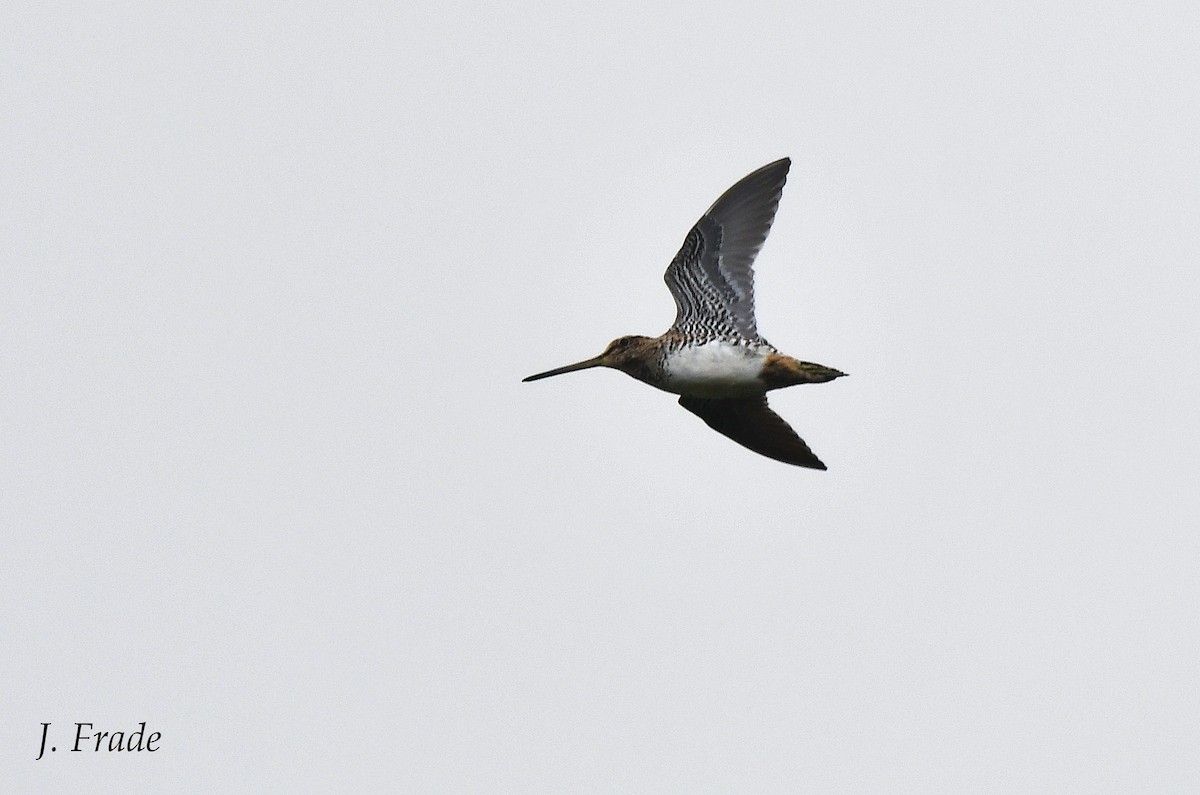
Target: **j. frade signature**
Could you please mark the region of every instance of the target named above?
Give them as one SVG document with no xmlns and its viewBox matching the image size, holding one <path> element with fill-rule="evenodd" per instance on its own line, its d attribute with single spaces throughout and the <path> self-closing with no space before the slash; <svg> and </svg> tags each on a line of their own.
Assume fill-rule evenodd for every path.
<svg viewBox="0 0 1200 795">
<path fill-rule="evenodd" d="M 89 722 L 75 722 L 75 737 L 72 752 L 90 751 L 97 752 L 133 751 L 138 752 L 145 751 L 154 752 L 158 750 L 162 732 L 154 731 L 146 735 L 146 721 L 141 721 L 136 730 L 131 732 L 117 731 L 103 731 L 93 732 L 94 724 Z M 44 722 L 39 753 L 35 761 L 40 760 L 45 754 L 52 723 Z M 52 744 L 48 750 L 56 753 L 57 747 Z"/>
</svg>

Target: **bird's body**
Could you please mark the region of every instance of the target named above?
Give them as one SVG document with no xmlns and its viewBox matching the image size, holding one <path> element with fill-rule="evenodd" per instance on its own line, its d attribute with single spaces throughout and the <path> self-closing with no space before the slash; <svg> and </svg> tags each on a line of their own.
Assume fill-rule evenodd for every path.
<svg viewBox="0 0 1200 795">
<path fill-rule="evenodd" d="M 662 388 L 666 391 L 685 396 L 709 398 L 749 397 L 767 391 L 761 378 L 767 358 L 778 353 L 770 346 L 761 344 L 750 344 L 720 339 L 715 339 L 706 342 L 684 345 L 668 351 L 663 360 Z"/>
<path fill-rule="evenodd" d="M 599 357 L 525 378 L 529 381 L 592 367 L 611 367 L 659 389 L 680 395 L 680 405 L 701 417 L 710 427 L 756 452 L 786 463 L 821 469 L 826 468 L 794 431 L 766 405 L 766 391 L 802 383 L 829 382 L 845 373 L 785 356 L 758 335 L 753 304 L 753 261 L 770 229 L 790 164 L 786 158 L 754 171 L 723 194 L 694 226 L 664 276 L 677 305 L 677 318 L 671 329 L 659 337 L 629 336 L 614 340 Z"/>
</svg>

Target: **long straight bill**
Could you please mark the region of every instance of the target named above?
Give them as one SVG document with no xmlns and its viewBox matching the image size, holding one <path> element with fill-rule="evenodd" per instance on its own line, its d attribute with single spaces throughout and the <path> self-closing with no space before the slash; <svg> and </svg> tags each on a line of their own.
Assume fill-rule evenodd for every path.
<svg viewBox="0 0 1200 795">
<path fill-rule="evenodd" d="M 593 358 L 547 371 L 524 378 L 522 382 L 529 382 L 580 370 L 603 366 L 603 356 L 598 356 Z"/>
</svg>

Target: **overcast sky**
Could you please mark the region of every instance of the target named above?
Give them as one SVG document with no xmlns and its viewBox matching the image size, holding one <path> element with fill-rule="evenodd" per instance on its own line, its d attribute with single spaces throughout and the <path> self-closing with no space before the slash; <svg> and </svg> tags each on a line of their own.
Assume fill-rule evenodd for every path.
<svg viewBox="0 0 1200 795">
<path fill-rule="evenodd" d="M 0 619 L 0 762 L 15 791 L 133 790 L 507 792 L 1193 792 L 1200 789 L 1200 52 L 1195 4 L 965 3 L 569 4 L 406 4 L 23 4 L 0 11 Z M 772 403 L 830 468 L 820 473 L 763 459 L 712 432 L 668 395 L 604 369 L 523 385 L 521 377 L 597 354 L 614 336 L 663 332 L 675 314 L 661 275 L 693 221 L 734 180 L 783 155 L 794 160 L 773 231 L 757 262 L 759 330 L 786 353 L 850 372 L 850 378 L 774 393 Z M 106 731 L 161 731 L 157 753 L 69 753 L 75 721 Z M 45 721 L 59 750 L 35 762 Z"/>
</svg>

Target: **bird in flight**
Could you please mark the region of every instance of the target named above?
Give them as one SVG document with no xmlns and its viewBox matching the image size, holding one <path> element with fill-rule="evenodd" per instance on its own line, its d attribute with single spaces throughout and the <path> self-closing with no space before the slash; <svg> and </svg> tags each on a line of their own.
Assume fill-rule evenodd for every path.
<svg viewBox="0 0 1200 795">
<path fill-rule="evenodd" d="M 665 272 L 665 280 L 678 309 L 674 324 L 661 337 L 625 336 L 615 340 L 598 356 L 524 378 L 527 382 L 594 367 L 606 367 L 618 370 L 659 389 L 679 395 L 679 404 L 702 419 L 708 426 L 756 453 L 784 463 L 821 470 L 827 469 L 794 430 L 767 405 L 766 391 L 799 384 L 828 382 L 846 374 L 839 370 L 785 356 L 759 335 L 756 325 L 753 288 L 753 262 L 770 231 L 791 163 L 787 157 L 752 172 L 723 193 L 695 224 Z"/>
</svg>

